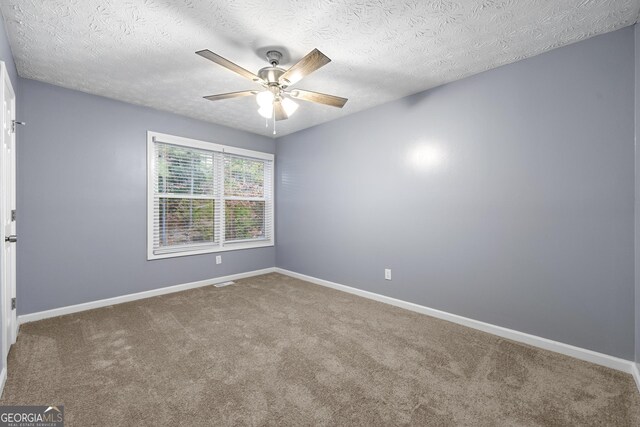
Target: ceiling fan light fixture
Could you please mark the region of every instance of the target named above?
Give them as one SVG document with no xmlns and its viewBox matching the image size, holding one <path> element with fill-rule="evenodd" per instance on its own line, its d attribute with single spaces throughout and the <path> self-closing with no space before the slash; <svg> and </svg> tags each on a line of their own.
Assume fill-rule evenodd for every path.
<svg viewBox="0 0 640 427">
<path fill-rule="evenodd" d="M 211 101 L 249 96 L 254 95 L 259 108 L 258 113 L 267 120 L 264 126 L 268 127 L 269 119 L 273 119 L 273 134 L 275 135 L 276 122 L 286 120 L 296 112 L 299 106 L 293 99 L 300 100 L 342 108 L 348 99 L 330 95 L 296 88 L 292 90 L 290 86 L 329 63 L 331 59 L 315 48 L 287 70 L 278 67 L 283 54 L 275 50 L 267 52 L 267 56 L 270 66 L 261 69 L 255 74 L 209 50 L 205 49 L 195 53 L 200 56 L 262 86 L 262 90 L 248 90 L 205 96 L 204 98 Z"/>
<path fill-rule="evenodd" d="M 281 102 L 283 108 L 285 112 L 289 117 L 293 115 L 296 111 L 298 108 L 298 104 L 290 99 L 288 98 L 284 98 Z"/>
<path fill-rule="evenodd" d="M 267 119 L 268 119 L 272 118 L 273 112 L 273 106 L 271 105 L 267 106 L 258 108 L 258 113 L 263 117 Z"/>
<path fill-rule="evenodd" d="M 267 106 L 271 110 L 274 99 L 274 94 L 269 90 L 259 92 L 256 96 L 256 100 L 257 104 L 261 107 L 261 109 L 267 108 Z"/>
</svg>

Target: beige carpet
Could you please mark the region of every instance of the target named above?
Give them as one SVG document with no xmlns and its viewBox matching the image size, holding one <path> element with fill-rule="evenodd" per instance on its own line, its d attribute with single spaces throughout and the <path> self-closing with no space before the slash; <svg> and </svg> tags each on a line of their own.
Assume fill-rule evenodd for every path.
<svg viewBox="0 0 640 427">
<path fill-rule="evenodd" d="M 8 362 L 9 375 L 0 404 L 65 404 L 66 426 L 114 425 L 407 425 L 640 425 L 640 397 L 630 375 L 516 343 L 464 327 L 276 274 L 270 274 L 239 281 L 236 285 L 224 288 L 206 287 L 23 325 Z"/>
</svg>

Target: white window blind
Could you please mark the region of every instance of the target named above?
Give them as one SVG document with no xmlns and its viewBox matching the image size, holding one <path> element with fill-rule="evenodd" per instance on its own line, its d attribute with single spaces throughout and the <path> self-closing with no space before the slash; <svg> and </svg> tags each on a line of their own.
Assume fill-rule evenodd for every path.
<svg viewBox="0 0 640 427">
<path fill-rule="evenodd" d="M 148 145 L 149 155 L 149 240 L 148 259 L 273 245 L 273 155 L 154 133 L 150 132 Z"/>
<path fill-rule="evenodd" d="M 224 240 L 228 242 L 268 239 L 272 234 L 272 218 L 268 213 L 272 211 L 272 187 L 270 178 L 273 174 L 272 163 L 264 160 L 225 154 L 224 159 L 224 227 L 225 233 Z"/>
</svg>

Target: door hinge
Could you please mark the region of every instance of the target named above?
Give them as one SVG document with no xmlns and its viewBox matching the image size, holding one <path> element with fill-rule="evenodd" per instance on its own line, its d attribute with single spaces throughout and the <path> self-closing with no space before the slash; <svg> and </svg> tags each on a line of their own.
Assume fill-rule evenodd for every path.
<svg viewBox="0 0 640 427">
<path fill-rule="evenodd" d="M 11 309 L 14 310 L 16 309 L 16 299 L 15 297 L 11 299 Z"/>
<path fill-rule="evenodd" d="M 11 220 L 12 222 L 16 221 L 16 210 L 14 209 L 12 210 L 11 211 Z"/>
<path fill-rule="evenodd" d="M 11 129 L 12 133 L 15 133 L 16 131 L 16 125 L 26 125 L 26 123 L 24 122 L 13 120 L 12 119 L 12 124 Z"/>
</svg>

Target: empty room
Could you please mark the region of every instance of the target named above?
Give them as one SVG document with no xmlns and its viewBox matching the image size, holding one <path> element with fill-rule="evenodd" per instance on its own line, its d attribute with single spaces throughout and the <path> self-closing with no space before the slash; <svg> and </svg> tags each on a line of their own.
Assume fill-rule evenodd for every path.
<svg viewBox="0 0 640 427">
<path fill-rule="evenodd" d="M 640 0 L 237 0 L 1 0 L 0 5 L 0 237 L 0 426 L 393 426 L 640 426 L 640 151 Z"/>
</svg>

